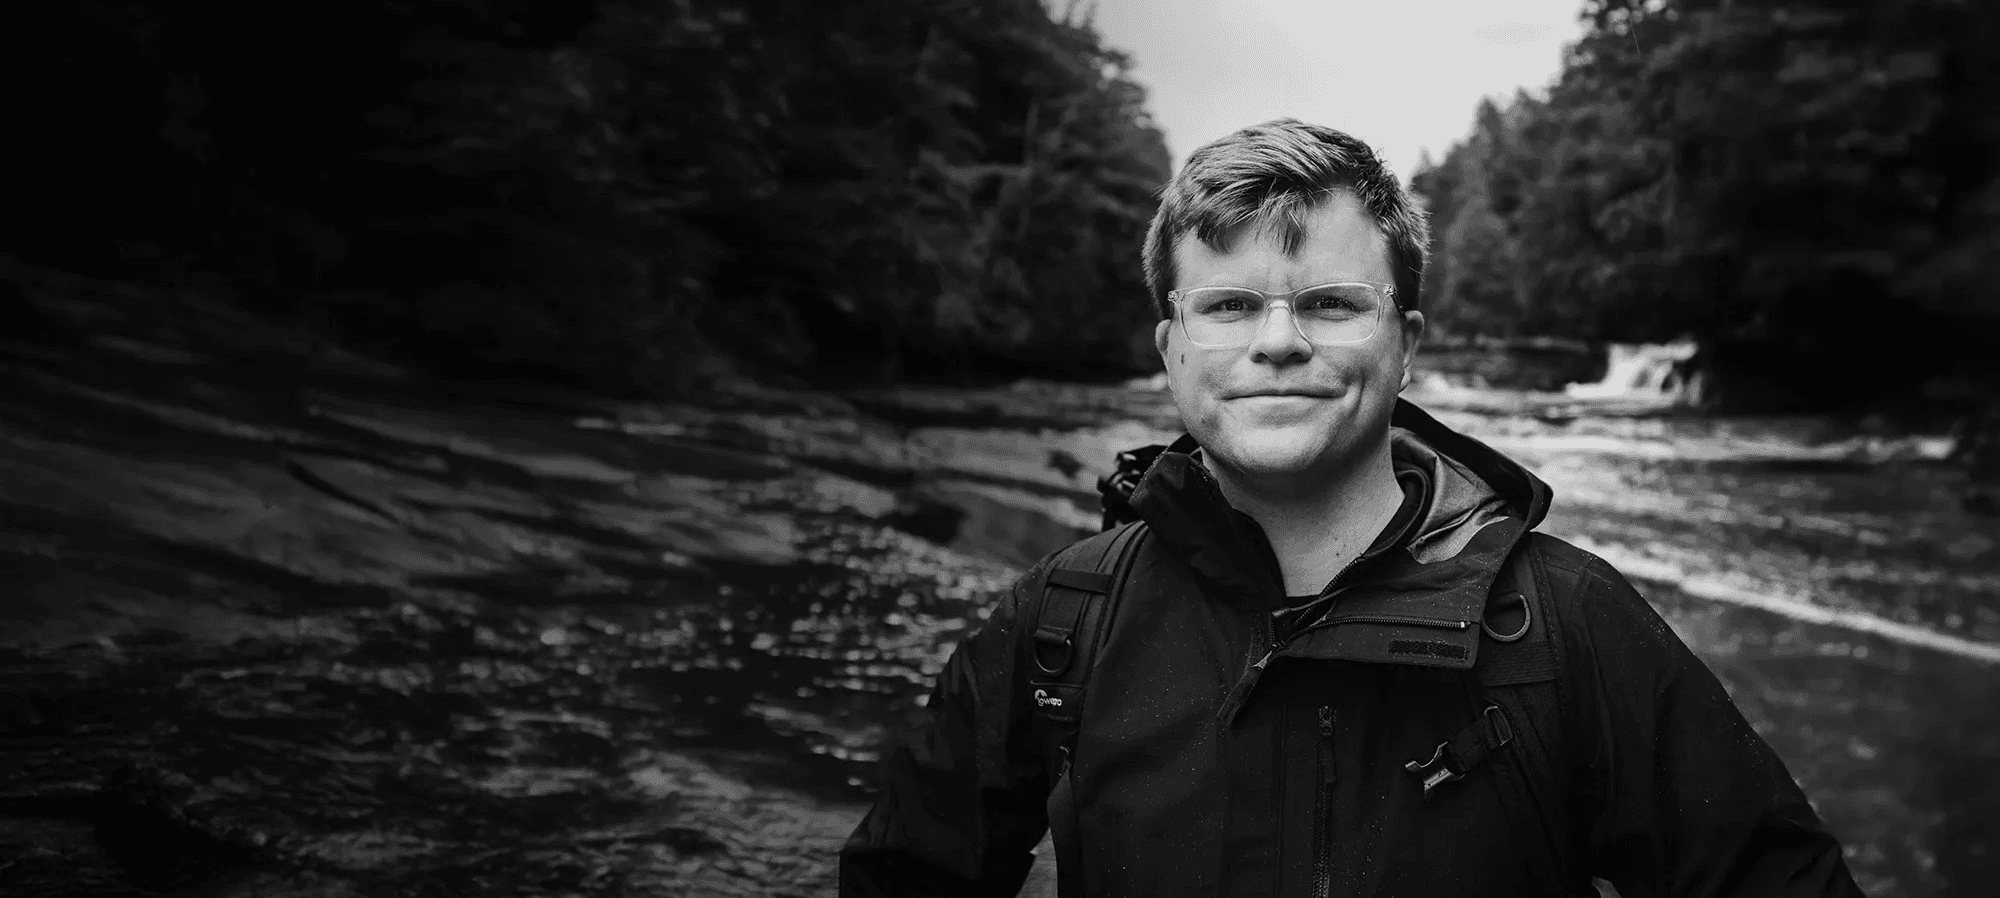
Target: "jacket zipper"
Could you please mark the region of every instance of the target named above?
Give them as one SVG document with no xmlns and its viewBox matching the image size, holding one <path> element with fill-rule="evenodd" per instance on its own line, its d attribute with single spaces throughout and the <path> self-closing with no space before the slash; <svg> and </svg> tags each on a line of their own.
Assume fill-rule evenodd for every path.
<svg viewBox="0 0 2000 898">
<path fill-rule="evenodd" d="M 1313 894 L 1317 898 L 1328 898 L 1330 891 L 1334 787 L 1336 780 L 1334 748 L 1334 713 L 1330 706 L 1320 706 L 1318 710 L 1318 741 L 1317 764 L 1319 773 L 1315 809 L 1314 839 Z"/>
<path fill-rule="evenodd" d="M 1410 616 L 1386 615 L 1354 615 L 1331 620 L 1322 620 L 1298 630 L 1283 640 L 1271 640 L 1265 655 L 1251 666 L 1260 673 L 1275 656 L 1287 646 L 1313 631 L 1350 623 L 1376 623 L 1395 624 L 1461 631 L 1469 627 L 1471 622 L 1457 621 L 1446 621 Z"/>
<path fill-rule="evenodd" d="M 1317 629 L 1351 623 L 1376 623 L 1397 624 L 1455 630 L 1466 630 L 1471 622 L 1440 620 L 1422 617 L 1380 614 L 1368 614 L 1330 618 L 1316 622 L 1298 631 L 1301 634 Z"/>
</svg>

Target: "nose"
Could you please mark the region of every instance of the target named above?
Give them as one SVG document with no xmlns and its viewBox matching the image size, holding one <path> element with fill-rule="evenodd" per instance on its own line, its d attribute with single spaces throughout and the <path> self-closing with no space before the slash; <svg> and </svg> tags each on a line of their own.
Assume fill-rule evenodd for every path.
<svg viewBox="0 0 2000 898">
<path fill-rule="evenodd" d="M 1276 365 L 1296 364 L 1310 359 L 1314 350 L 1313 344 L 1305 338 L 1299 327 L 1288 302 L 1275 302 L 1268 307 L 1255 338 L 1249 346 L 1253 360 Z"/>
</svg>

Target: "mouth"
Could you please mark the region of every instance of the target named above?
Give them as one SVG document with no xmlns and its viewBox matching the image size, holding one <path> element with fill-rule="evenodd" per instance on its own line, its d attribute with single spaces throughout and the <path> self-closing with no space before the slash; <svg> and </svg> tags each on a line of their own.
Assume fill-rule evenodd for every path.
<svg viewBox="0 0 2000 898">
<path fill-rule="evenodd" d="M 1267 392 L 1244 393 L 1229 395 L 1227 399 L 1289 398 L 1302 399 L 1327 399 L 1336 398 L 1329 394 L 1309 392 L 1273 391 Z"/>
</svg>

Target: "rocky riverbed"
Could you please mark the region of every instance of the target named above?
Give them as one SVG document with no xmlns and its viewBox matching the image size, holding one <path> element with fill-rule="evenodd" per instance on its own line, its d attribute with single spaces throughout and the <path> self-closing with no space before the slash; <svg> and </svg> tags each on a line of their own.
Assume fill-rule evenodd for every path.
<svg viewBox="0 0 2000 898">
<path fill-rule="evenodd" d="M 884 739 L 918 712 L 928 676 L 1022 565 L 1094 524 L 1093 480 L 1115 451 L 1172 436 L 1172 406 L 1153 390 L 1028 383 L 990 390 L 897 389 L 844 395 L 736 388 L 690 403 L 612 401 L 538 386 L 442 384 L 242 318 L 227 305 L 5 266 L 13 324 L 0 338 L 0 886 L 5 894 L 404 895 L 823 895 L 832 893 L 834 853 L 865 805 Z M 2000 884 L 2000 786 L 1988 768 L 2000 754 L 2000 528 L 1957 509 L 1963 474 L 1929 461 L 1922 441 L 1873 438 L 1807 419 L 1721 422 L 1564 409 L 1532 397 L 1438 391 L 1420 397 L 1450 422 L 1524 459 L 1557 489 L 1551 528 L 1624 566 L 1725 682 L 1850 846 L 1850 862 L 1873 895 L 1987 894 Z"/>
</svg>

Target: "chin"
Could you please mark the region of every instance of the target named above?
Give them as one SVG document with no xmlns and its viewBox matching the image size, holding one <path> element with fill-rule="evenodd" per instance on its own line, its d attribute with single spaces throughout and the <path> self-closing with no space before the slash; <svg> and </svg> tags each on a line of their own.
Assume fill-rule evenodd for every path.
<svg viewBox="0 0 2000 898">
<path fill-rule="evenodd" d="M 1320 440 L 1310 439 L 1307 435 L 1279 432 L 1242 434 L 1216 443 L 1223 450 L 1219 453 L 1225 463 L 1246 475 L 1262 477 L 1284 477 L 1307 473 L 1320 465 L 1329 453 L 1330 447 Z"/>
</svg>

